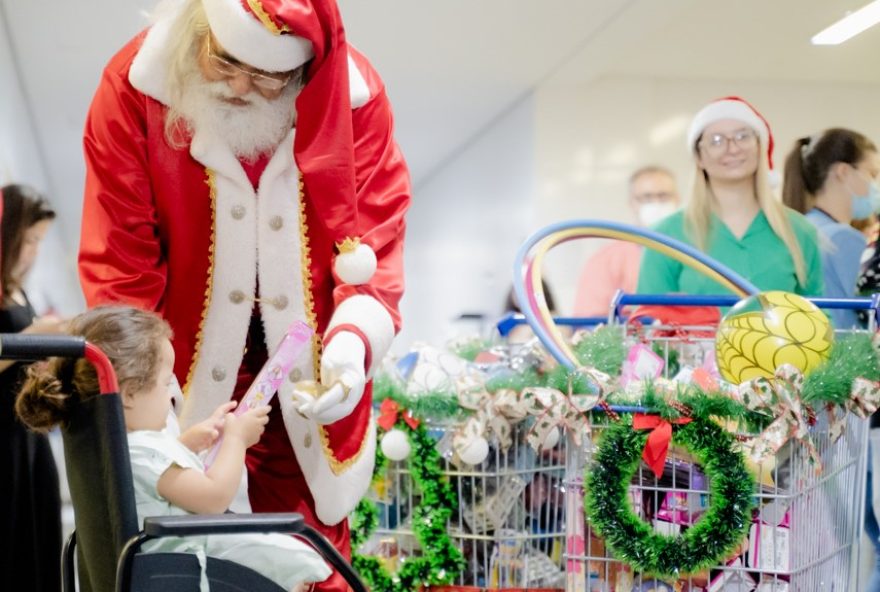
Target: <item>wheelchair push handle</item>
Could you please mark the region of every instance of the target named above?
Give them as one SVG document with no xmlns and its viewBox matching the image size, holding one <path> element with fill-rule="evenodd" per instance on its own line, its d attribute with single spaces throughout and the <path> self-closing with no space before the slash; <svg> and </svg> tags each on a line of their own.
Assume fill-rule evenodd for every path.
<svg viewBox="0 0 880 592">
<path fill-rule="evenodd" d="M 85 356 L 85 338 L 60 335 L 18 334 L 0 334 L 0 355 L 3 359 L 33 361 L 51 357 L 59 357 L 77 358 Z"/>
<path fill-rule="evenodd" d="M 20 334 L 0 334 L 0 359 L 23 361 L 36 361 L 51 357 L 78 358 L 84 357 L 90 361 L 95 368 L 99 383 L 101 394 L 117 393 L 119 389 L 115 373 L 107 356 L 98 348 L 81 337 L 58 335 Z"/>
</svg>

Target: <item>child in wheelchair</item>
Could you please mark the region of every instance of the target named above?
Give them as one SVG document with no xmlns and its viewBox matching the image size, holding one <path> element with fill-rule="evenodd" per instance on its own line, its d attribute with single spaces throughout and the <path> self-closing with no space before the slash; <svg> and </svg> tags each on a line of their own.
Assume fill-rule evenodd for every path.
<svg viewBox="0 0 880 592">
<path fill-rule="evenodd" d="M 84 338 L 104 351 L 116 371 L 127 432 L 139 523 L 146 517 L 154 516 L 225 512 L 235 495 L 243 472 L 246 449 L 257 443 L 268 420 L 268 406 L 253 409 L 239 416 L 232 415 L 235 402 L 220 406 L 210 418 L 175 437 L 165 428 L 176 383 L 173 372 L 174 357 L 169 326 L 155 314 L 133 308 L 120 306 L 96 308 L 77 317 L 70 324 L 68 332 Z M 295 538 L 279 534 L 236 534 L 150 540 L 144 550 L 155 552 L 192 552 L 199 556 L 205 588 L 204 559 L 206 555 L 237 562 L 251 568 L 276 582 L 286 590 L 301 590 L 307 583 L 323 581 L 332 571 L 312 548 Z M 67 399 L 97 396 L 99 389 L 94 369 L 85 359 L 52 358 L 49 362 L 32 365 L 18 397 L 15 409 L 22 421 L 33 429 L 44 431 L 64 422 Z M 222 433 L 223 440 L 215 460 L 207 471 L 198 453 L 211 447 Z"/>
</svg>

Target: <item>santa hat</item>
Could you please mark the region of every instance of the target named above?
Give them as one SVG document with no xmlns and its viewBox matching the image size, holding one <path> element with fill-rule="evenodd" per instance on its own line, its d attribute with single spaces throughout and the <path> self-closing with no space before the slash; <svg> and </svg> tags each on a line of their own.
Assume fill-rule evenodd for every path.
<svg viewBox="0 0 880 592">
<path fill-rule="evenodd" d="M 305 85 L 296 99 L 297 127 L 294 144 L 294 156 L 312 201 L 324 220 L 328 222 L 339 252 L 333 269 L 342 281 L 352 284 L 367 283 L 376 269 L 375 252 L 359 238 L 348 65 L 348 46 L 336 0 L 202 0 L 211 30 L 225 50 L 245 64 L 271 72 L 290 71 L 312 60 L 305 71 Z"/>
<path fill-rule="evenodd" d="M 715 100 L 704 107 L 696 115 L 690 125 L 687 135 L 687 145 L 689 150 L 693 150 L 697 141 L 705 129 L 711 124 L 719 120 L 730 119 L 743 122 L 754 130 L 758 135 L 762 145 L 767 147 L 767 158 L 768 170 L 773 171 L 773 155 L 774 141 L 771 129 L 768 122 L 757 109 L 745 100 L 736 96 L 729 96 Z"/>
</svg>

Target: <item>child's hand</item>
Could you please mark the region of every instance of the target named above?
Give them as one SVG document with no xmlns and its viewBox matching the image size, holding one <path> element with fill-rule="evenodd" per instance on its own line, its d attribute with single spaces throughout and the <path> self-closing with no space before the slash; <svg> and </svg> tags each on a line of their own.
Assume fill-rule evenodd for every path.
<svg viewBox="0 0 880 592">
<path fill-rule="evenodd" d="M 237 416 L 230 413 L 226 414 L 226 423 L 224 429 L 224 438 L 239 438 L 246 447 L 250 447 L 258 442 L 269 420 L 268 415 L 270 411 L 270 405 L 262 405 Z"/>
<path fill-rule="evenodd" d="M 226 415 L 236 408 L 238 402 L 230 401 L 218 407 L 209 418 L 192 426 L 179 436 L 179 441 L 196 453 L 198 453 L 211 447 L 217 441 L 224 426 Z"/>
</svg>

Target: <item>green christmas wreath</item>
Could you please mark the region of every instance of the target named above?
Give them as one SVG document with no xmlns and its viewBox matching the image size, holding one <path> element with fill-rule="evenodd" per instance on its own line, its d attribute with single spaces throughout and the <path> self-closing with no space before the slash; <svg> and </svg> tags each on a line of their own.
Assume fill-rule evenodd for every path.
<svg viewBox="0 0 880 592">
<path fill-rule="evenodd" d="M 413 532 L 424 554 L 418 557 L 407 558 L 395 574 L 390 574 L 379 558 L 360 554 L 356 551 L 373 533 L 379 522 L 379 510 L 374 501 L 364 497 L 356 508 L 351 523 L 352 563 L 370 590 L 386 592 L 416 592 L 426 586 L 450 584 L 465 566 L 464 557 L 448 536 L 448 521 L 457 505 L 455 494 L 443 472 L 436 444 L 421 423 L 414 429 L 401 419 L 394 426 L 407 434 L 411 449 L 407 462 L 415 485 L 421 493 L 420 503 L 413 508 L 412 521 Z M 383 478 L 388 461 L 377 446 L 376 461 L 373 475 L 374 481 Z"/>
<path fill-rule="evenodd" d="M 651 526 L 636 515 L 631 507 L 628 495 L 630 483 L 638 467 L 648 435 L 646 431 L 633 430 L 631 419 L 622 420 L 608 427 L 602 436 L 593 464 L 587 469 L 585 503 L 587 517 L 617 558 L 646 574 L 675 578 L 700 571 L 721 562 L 735 550 L 747 533 L 752 520 L 754 479 L 746 467 L 742 455 L 733 449 L 733 437 L 709 419 L 693 417 L 688 424 L 673 427 L 672 442 L 689 450 L 700 464 L 709 481 L 710 505 L 704 515 L 680 535 L 672 537 L 656 533 Z"/>
</svg>

